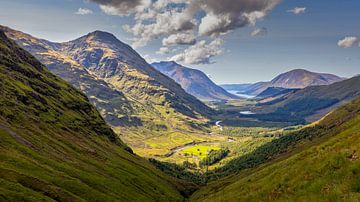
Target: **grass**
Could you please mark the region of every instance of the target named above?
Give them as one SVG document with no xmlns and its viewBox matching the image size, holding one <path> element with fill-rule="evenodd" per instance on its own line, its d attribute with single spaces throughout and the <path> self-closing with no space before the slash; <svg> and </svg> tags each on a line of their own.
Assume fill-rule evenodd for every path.
<svg viewBox="0 0 360 202">
<path fill-rule="evenodd" d="M 4 34 L 0 31 L 0 176 L 0 201 L 144 201 L 182 201 L 184 197 L 179 192 L 185 193 L 186 188 L 182 182 L 169 177 L 157 170 L 146 160 L 134 155 L 131 151 L 107 125 L 95 108 L 90 104 L 86 96 L 59 78 L 53 75 L 33 57 L 6 38 Z"/>
<path fill-rule="evenodd" d="M 187 148 L 181 151 L 184 155 L 193 156 L 195 156 L 201 159 L 205 158 L 211 150 L 218 150 L 222 149 L 218 146 L 212 145 L 198 145 L 196 146 L 192 146 L 194 147 Z"/>
<path fill-rule="evenodd" d="M 311 138 L 307 140 L 301 140 L 297 144 L 293 145 L 279 155 L 270 157 L 270 160 L 252 168 L 240 170 L 238 174 L 234 174 L 228 177 L 210 184 L 194 194 L 190 201 L 359 201 L 360 197 L 359 187 L 360 173 L 360 161 L 359 157 L 360 145 L 360 98 L 341 108 L 328 116 L 318 123 L 318 127 L 322 127 L 319 134 L 314 128 Z M 289 135 L 296 135 L 296 133 Z"/>
</svg>

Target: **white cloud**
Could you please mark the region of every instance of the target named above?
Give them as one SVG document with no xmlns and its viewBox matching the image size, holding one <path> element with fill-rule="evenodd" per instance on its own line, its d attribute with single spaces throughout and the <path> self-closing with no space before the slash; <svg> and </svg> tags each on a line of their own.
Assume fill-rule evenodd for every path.
<svg viewBox="0 0 360 202">
<path fill-rule="evenodd" d="M 222 39 L 218 38 L 212 41 L 213 42 L 208 43 L 204 40 L 201 41 L 190 47 L 186 49 L 182 52 L 168 59 L 170 60 L 180 62 L 191 65 L 192 64 L 207 64 L 212 63 L 211 59 L 215 56 L 219 55 L 223 52 L 222 48 L 221 48 L 223 44 L 224 43 Z"/>
<path fill-rule="evenodd" d="M 102 11 L 107 14 L 110 15 L 126 16 L 132 14 L 140 12 L 142 12 L 148 8 L 151 4 L 151 0 L 90 0 L 92 1 L 99 4 Z"/>
<path fill-rule="evenodd" d="M 306 7 L 296 7 L 294 8 L 289 10 L 286 12 L 292 13 L 296 15 L 302 14 L 306 12 Z"/>
<path fill-rule="evenodd" d="M 253 31 L 251 34 L 252 37 L 263 36 L 265 36 L 267 33 L 268 32 L 266 28 L 264 27 L 260 28 L 257 28 L 254 30 Z"/>
<path fill-rule="evenodd" d="M 160 55 L 164 55 L 170 53 L 170 49 L 167 47 L 161 47 L 156 53 Z"/>
<path fill-rule="evenodd" d="M 345 48 L 349 48 L 353 46 L 357 43 L 358 43 L 359 48 L 360 46 L 360 39 L 356 38 L 358 37 L 352 36 L 347 36 L 349 37 L 345 37 L 344 39 L 338 41 L 338 43 L 337 43 L 339 47 Z"/>
<path fill-rule="evenodd" d="M 196 38 L 194 34 L 190 32 L 191 33 L 181 33 L 173 34 L 162 40 L 162 44 L 165 46 L 180 45 L 194 45 L 196 42 Z"/>
<path fill-rule="evenodd" d="M 143 57 L 146 61 L 146 62 L 150 64 L 156 62 L 157 60 L 153 58 L 149 55 L 144 55 Z"/>
<path fill-rule="evenodd" d="M 262 19 L 278 4 L 283 0 L 90 0 L 98 4 L 103 12 L 109 15 L 128 16 L 133 17 L 134 21 L 132 23 L 123 26 L 124 30 L 132 34 L 134 43 L 131 45 L 136 48 L 145 46 L 150 42 L 154 40 L 161 40 L 163 46 L 184 45 L 190 45 L 188 52 L 193 47 L 203 43 L 195 43 L 200 40 L 214 40 L 232 31 L 249 25 L 254 26 L 258 20 Z M 199 60 L 201 61 L 210 62 L 206 60 Z"/>
<path fill-rule="evenodd" d="M 88 15 L 93 14 L 93 11 L 89 9 L 85 8 L 79 8 L 77 12 L 75 12 L 75 14 L 80 15 Z"/>
</svg>

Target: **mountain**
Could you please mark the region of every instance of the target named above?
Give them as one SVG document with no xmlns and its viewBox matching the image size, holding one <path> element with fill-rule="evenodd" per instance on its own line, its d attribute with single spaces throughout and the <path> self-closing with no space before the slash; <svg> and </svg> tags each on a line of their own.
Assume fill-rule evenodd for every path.
<svg viewBox="0 0 360 202">
<path fill-rule="evenodd" d="M 156 69 L 174 80 L 179 84 L 180 84 L 185 91 L 201 100 L 208 101 L 219 101 L 224 100 L 237 99 L 238 97 L 226 91 L 217 85 L 208 78 L 208 76 L 199 70 L 188 68 L 180 65 L 175 62 L 166 62 L 161 62 L 151 64 Z"/>
<path fill-rule="evenodd" d="M 166 201 L 183 201 L 183 198 L 178 190 L 182 185 L 167 177 L 143 159 L 133 154 L 131 149 L 127 147 L 109 127 L 97 111 L 90 103 L 85 95 L 58 77 L 51 73 L 36 59 L 7 38 L 4 33 L 0 32 L 0 148 L 0 201 L 134 201 L 138 200 L 149 201 L 161 200 Z"/>
<path fill-rule="evenodd" d="M 223 172 L 232 168 L 232 173 L 236 173 L 212 183 L 202 188 L 193 194 L 190 201 L 216 201 L 220 200 L 227 201 L 358 201 L 360 197 L 360 132 L 360 98 L 357 98 L 348 104 L 338 109 L 324 118 L 319 122 L 294 133 L 282 137 L 259 148 L 250 154 L 235 160 L 224 168 Z"/>
<path fill-rule="evenodd" d="M 255 97 L 262 99 L 266 98 L 275 97 L 283 95 L 290 93 L 293 93 L 301 89 L 290 89 L 278 87 L 269 87 L 264 91 L 262 92 L 258 95 Z"/>
<path fill-rule="evenodd" d="M 137 53 L 129 46 L 123 43 L 110 33 L 96 31 L 72 41 L 63 43 L 55 43 L 45 40 L 5 27 L 0 27 L 8 36 L 46 65 L 51 72 L 67 81 L 85 94 L 105 119 L 127 144 L 131 146 L 137 154 L 148 157 L 153 157 L 166 154 L 170 149 L 193 141 L 198 138 L 193 135 L 205 134 L 208 132 L 203 125 L 207 123 L 207 117 L 215 113 L 213 110 L 191 95 L 185 92 L 180 85 L 151 66 Z M 179 136 L 186 136 L 186 140 L 180 142 L 170 139 L 175 134 Z M 163 137 L 160 143 L 157 137 Z"/>
<path fill-rule="evenodd" d="M 273 79 L 270 83 L 270 86 L 274 87 L 289 88 L 304 88 L 310 86 L 328 85 L 334 83 L 344 80 L 343 78 L 337 76 L 332 74 L 320 73 L 311 72 L 303 69 L 296 69 L 282 74 Z"/>
<path fill-rule="evenodd" d="M 285 97 L 278 99 L 266 104 L 268 109 L 272 109 L 272 115 L 275 116 L 279 115 L 287 119 L 291 117 L 305 118 L 309 122 L 319 119 L 330 111 L 342 104 L 346 103 L 355 98 L 360 97 L 360 76 L 359 76 L 325 86 L 312 86 L 302 89 L 291 94 Z M 269 119 L 273 119 L 275 118 L 270 116 Z"/>
<path fill-rule="evenodd" d="M 242 85 L 237 91 L 243 94 L 254 95 L 254 96 L 258 95 L 265 90 L 270 87 L 275 87 L 291 89 L 299 89 L 304 88 L 309 86 L 328 85 L 344 80 L 345 79 L 332 74 L 320 73 L 311 72 L 303 69 L 296 69 L 279 75 L 272 80 L 268 82 L 261 82 L 255 83 L 249 86 L 246 83 L 245 88 Z"/>
<path fill-rule="evenodd" d="M 130 97 L 138 101 L 150 102 L 154 106 L 162 108 L 167 105 L 176 112 L 194 118 L 198 115 L 208 115 L 212 110 L 194 97 L 188 94 L 176 83 L 173 80 L 157 71 L 150 65 L 136 52 L 129 46 L 121 42 L 113 35 L 109 33 L 96 31 L 78 39 L 62 44 L 61 51 L 86 68 L 90 72 L 126 94 Z M 163 116 L 168 115 L 167 113 L 162 113 Z"/>
</svg>

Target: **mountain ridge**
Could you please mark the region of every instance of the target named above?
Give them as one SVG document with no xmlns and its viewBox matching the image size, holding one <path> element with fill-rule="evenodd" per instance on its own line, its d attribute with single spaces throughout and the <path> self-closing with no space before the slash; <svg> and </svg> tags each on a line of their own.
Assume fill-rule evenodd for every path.
<svg viewBox="0 0 360 202">
<path fill-rule="evenodd" d="M 6 27 L 0 27 L 0 29 L 4 29 L 7 36 L 12 39 L 46 65 L 51 72 L 62 78 L 87 95 L 91 103 L 95 106 L 106 121 L 125 143 L 131 147 L 137 155 L 149 158 L 157 158 L 164 155 L 173 148 L 200 139 L 211 139 L 205 136 L 209 130 L 207 126 L 210 116 L 217 112 L 186 92 L 175 81 L 153 68 L 135 51 L 109 33 L 98 31 L 92 32 L 70 42 L 58 43 L 52 43 Z M 176 135 L 185 137 L 184 141 L 175 141 L 172 137 Z M 162 138 L 162 144 L 156 144 L 158 136 Z M 102 40 L 111 41 L 103 44 Z"/>
<path fill-rule="evenodd" d="M 270 87 L 276 87 L 292 89 L 301 89 L 310 86 L 327 85 L 341 81 L 345 79 L 335 75 L 334 74 L 313 72 L 305 69 L 294 69 L 287 72 L 280 74 L 274 78 L 270 81 L 262 82 L 258 82 L 247 86 L 239 88 L 239 92 L 245 94 L 254 95 L 254 96 L 258 95 Z M 222 85 L 226 88 L 229 88 L 229 85 Z"/>
<path fill-rule="evenodd" d="M 343 104 L 348 102 L 352 99 L 356 98 L 360 96 L 360 76 L 358 76 L 328 85 L 318 86 L 310 86 L 303 89 L 297 91 L 288 95 L 284 98 L 280 98 L 276 100 L 271 101 L 271 103 L 265 103 L 271 109 L 273 114 L 276 114 L 289 117 L 293 116 L 307 119 L 309 121 L 316 121 L 316 119 L 325 115 L 340 104 Z"/>
<path fill-rule="evenodd" d="M 0 94 L 0 156 L 1 160 L 0 169 L 0 200 L 7 201 L 108 201 L 160 200 L 182 201 L 183 197 L 178 190 L 183 185 L 169 178 L 157 170 L 145 160 L 135 155 L 131 151 L 110 128 L 98 112 L 90 103 L 84 94 L 52 73 L 34 57 L 7 38 L 5 34 L 0 31 Z"/>
<path fill-rule="evenodd" d="M 152 63 L 151 65 L 158 70 L 171 78 L 181 85 L 184 90 L 189 93 L 201 100 L 208 101 L 218 101 L 234 99 L 238 99 L 238 97 L 234 95 L 229 93 L 213 82 L 206 74 L 199 70 L 185 67 L 173 61 L 162 61 L 160 62 Z"/>
</svg>

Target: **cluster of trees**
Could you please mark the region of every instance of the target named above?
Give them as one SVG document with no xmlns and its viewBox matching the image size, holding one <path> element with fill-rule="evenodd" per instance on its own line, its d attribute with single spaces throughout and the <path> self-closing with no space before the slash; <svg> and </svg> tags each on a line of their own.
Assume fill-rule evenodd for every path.
<svg viewBox="0 0 360 202">
<path fill-rule="evenodd" d="M 200 167 L 209 166 L 214 164 L 220 161 L 224 158 L 227 157 L 230 152 L 230 150 L 228 149 L 222 149 L 218 150 L 214 150 L 210 151 L 206 158 L 202 159 L 199 163 L 199 165 Z"/>
<path fill-rule="evenodd" d="M 339 102 L 339 100 L 335 98 L 333 99 L 323 99 L 315 97 L 308 97 L 304 98 L 300 98 L 287 103 L 283 106 L 277 109 L 275 112 L 267 114 L 262 114 L 257 117 L 259 119 L 265 121 L 288 122 L 299 124 L 303 124 L 306 123 L 305 118 L 306 116 L 314 114 L 315 111 L 329 107 Z"/>
<path fill-rule="evenodd" d="M 299 142 L 305 141 L 308 143 L 303 143 L 306 145 L 311 143 L 313 139 L 318 138 L 322 136 L 331 134 L 328 127 L 320 126 L 316 126 L 301 130 L 279 138 L 272 141 L 258 148 L 252 152 L 230 161 L 225 165 L 215 170 L 209 172 L 207 176 L 207 180 L 217 179 L 239 171 L 245 169 L 252 168 L 269 161 L 284 153 L 291 151 L 299 144 Z"/>
<path fill-rule="evenodd" d="M 168 175 L 169 175 L 176 178 L 188 181 L 188 182 L 192 182 L 198 185 L 202 185 L 205 184 L 205 180 L 200 173 L 195 173 L 188 171 L 187 170 L 188 166 L 192 167 L 195 166 L 196 168 L 196 164 L 195 164 L 185 161 L 183 165 L 178 165 L 173 163 L 163 162 L 159 161 L 155 159 L 149 159 L 149 162 L 153 164 L 154 166 Z"/>
</svg>

